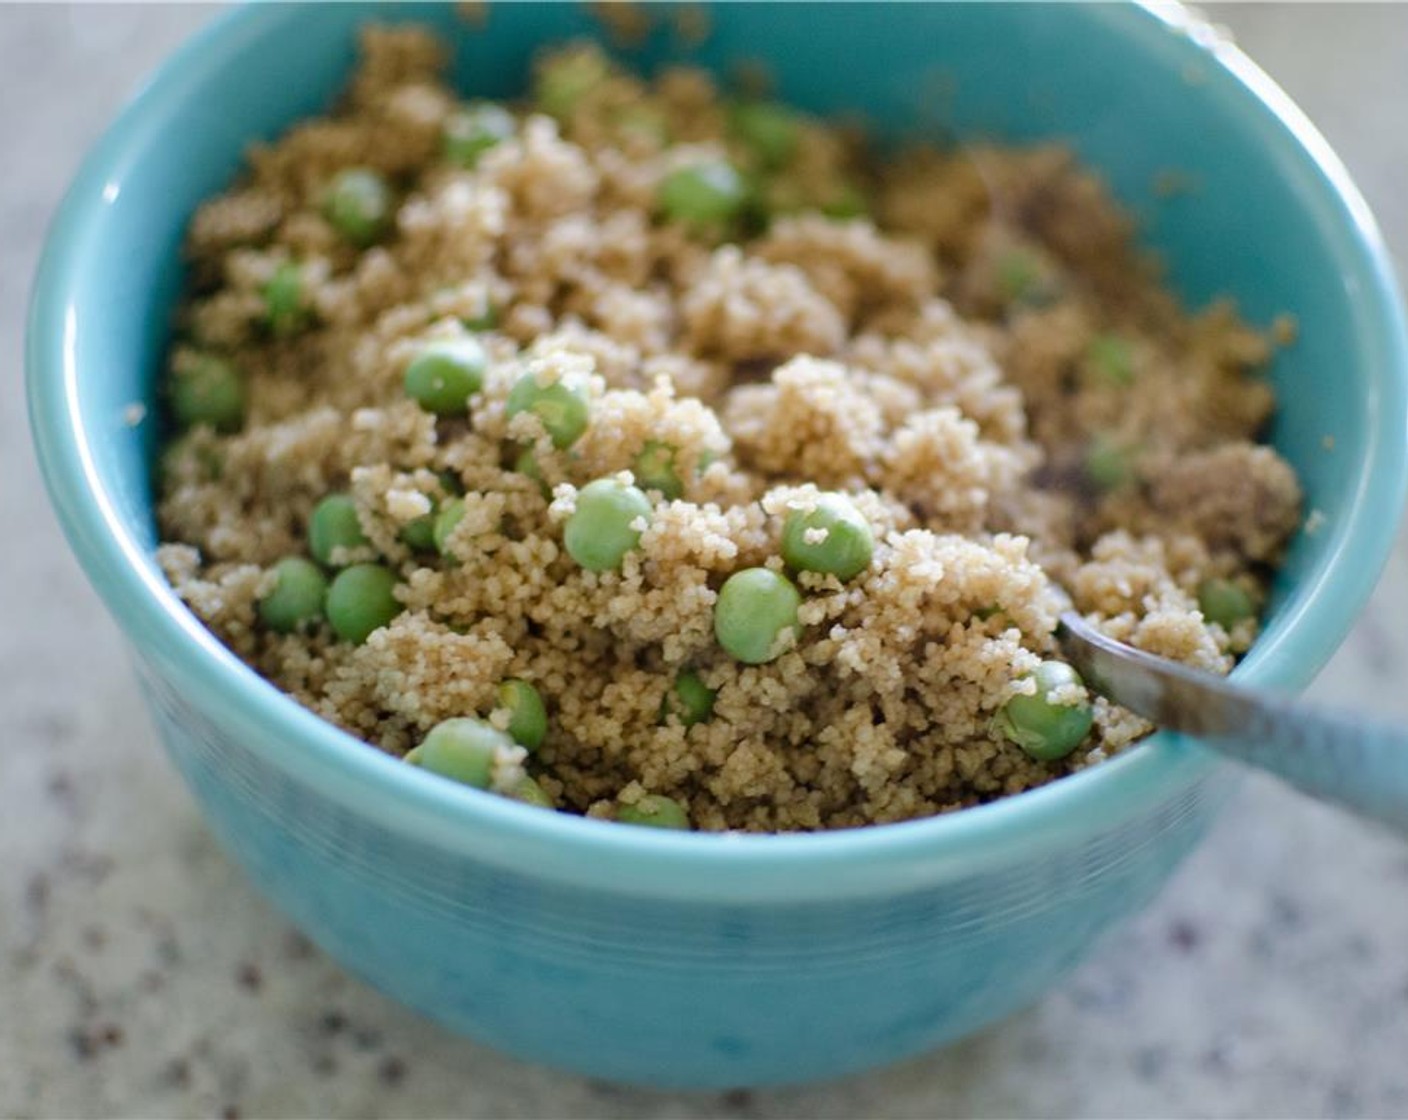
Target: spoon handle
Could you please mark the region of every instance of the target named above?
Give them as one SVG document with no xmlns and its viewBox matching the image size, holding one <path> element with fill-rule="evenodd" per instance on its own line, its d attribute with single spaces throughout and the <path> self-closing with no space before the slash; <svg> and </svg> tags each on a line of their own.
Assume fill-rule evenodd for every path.
<svg viewBox="0 0 1408 1120">
<path fill-rule="evenodd" d="M 1408 732 L 1320 709 L 1284 697 L 1246 689 L 1217 676 L 1157 657 L 1105 636 L 1072 611 L 1061 614 L 1058 638 L 1066 655 L 1093 690 L 1164 728 L 1196 736 L 1211 748 L 1239 762 L 1271 772 L 1307 794 L 1337 804 L 1408 835 Z"/>
</svg>

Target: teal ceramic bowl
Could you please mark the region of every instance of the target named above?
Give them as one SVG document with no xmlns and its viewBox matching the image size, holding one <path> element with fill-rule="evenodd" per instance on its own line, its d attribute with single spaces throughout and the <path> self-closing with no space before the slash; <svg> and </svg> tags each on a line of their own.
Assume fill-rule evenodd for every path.
<svg viewBox="0 0 1408 1120">
<path fill-rule="evenodd" d="M 89 156 L 54 222 L 35 287 L 27 352 L 32 424 L 47 483 L 74 550 L 127 637 L 161 737 L 222 843 L 272 902 L 351 971 L 458 1032 L 525 1058 L 616 1080 L 697 1087 L 803 1082 L 890 1062 L 970 1033 L 1034 1001 L 1090 950 L 1102 932 L 1146 903 L 1196 842 L 1227 791 L 1232 775 L 1196 744 L 1162 734 L 1118 759 L 1036 791 L 939 819 L 832 834 L 748 837 L 664 834 L 548 813 L 445 783 L 366 747 L 303 710 L 239 663 L 181 606 L 153 564 L 152 417 L 133 424 L 132 403 L 151 405 L 171 308 L 179 290 L 181 232 L 196 204 L 231 179 L 246 145 L 328 105 L 352 62 L 355 26 L 373 18 L 429 20 L 456 42 L 456 79 L 466 94 L 513 94 L 536 46 L 595 28 L 577 8 L 504 5 L 474 30 L 444 7 L 256 6 L 221 17 L 159 70 Z M 882 131 L 1069 140 L 1143 218 L 1147 241 L 1166 256 L 1173 284 L 1192 303 L 1230 292 L 1254 321 L 1292 311 L 1302 334 L 1273 369 L 1283 405 L 1272 438 L 1300 471 L 1321 527 L 1297 540 L 1278 582 L 1266 635 L 1237 672 L 1244 682 L 1293 690 L 1306 684 L 1344 637 L 1384 563 L 1404 496 L 1407 360 L 1398 293 L 1370 214 L 1340 164 L 1296 108 L 1242 56 L 1173 12 L 1112 5 L 721 5 L 695 61 L 721 71 L 740 56 L 767 62 L 784 98 L 824 113 L 862 110 Z M 1159 202 L 1151 186 L 1168 169 L 1180 170 L 1197 191 Z M 641 55 L 648 66 L 674 49 L 663 33 Z"/>
</svg>

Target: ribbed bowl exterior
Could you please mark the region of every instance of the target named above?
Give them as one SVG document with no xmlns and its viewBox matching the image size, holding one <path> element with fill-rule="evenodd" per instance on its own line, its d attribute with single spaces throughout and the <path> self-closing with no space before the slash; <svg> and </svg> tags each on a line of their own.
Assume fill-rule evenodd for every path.
<svg viewBox="0 0 1408 1120">
<path fill-rule="evenodd" d="M 813 904 L 692 904 L 642 898 L 629 891 L 582 890 L 495 867 L 399 834 L 364 812 L 351 812 L 264 761 L 148 670 L 142 679 L 163 742 L 200 803 L 209 826 L 267 896 L 348 970 L 457 1031 L 524 1058 L 628 1082 L 699 1088 L 795 1082 L 835 1076 L 910 1055 L 970 1033 L 1032 1002 L 1091 950 L 1104 929 L 1145 905 L 1200 836 L 1221 797 L 1209 777 L 1172 792 L 1158 813 L 1058 849 L 1033 851 L 1010 866 L 957 877 L 897 896 Z"/>
</svg>

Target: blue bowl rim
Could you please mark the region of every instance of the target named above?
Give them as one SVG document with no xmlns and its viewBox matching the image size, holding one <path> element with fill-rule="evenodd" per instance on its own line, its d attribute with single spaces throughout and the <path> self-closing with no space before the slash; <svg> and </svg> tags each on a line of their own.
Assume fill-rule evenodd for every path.
<svg viewBox="0 0 1408 1120">
<path fill-rule="evenodd" d="M 911 822 L 815 834 L 761 835 L 669 833 L 544 812 L 454 785 L 404 765 L 318 718 L 239 661 L 182 604 L 120 521 L 104 480 L 99 478 L 81 415 L 74 335 L 80 309 L 71 297 L 107 183 L 119 182 L 124 153 L 152 127 L 158 105 L 186 95 L 248 42 L 274 32 L 291 8 L 255 5 L 221 15 L 176 51 L 134 96 L 85 160 L 50 227 L 32 294 L 27 339 L 27 382 L 31 425 L 46 484 L 71 546 L 108 608 L 140 652 L 155 652 L 177 688 L 267 765 L 398 835 L 514 872 L 595 890 L 679 900 L 767 904 L 817 902 L 901 892 L 1021 861 L 1031 850 L 1050 850 L 1148 813 L 1177 791 L 1216 774 L 1218 759 L 1195 743 L 1163 732 L 1123 755 L 1037 789 L 961 812 Z M 1338 157 L 1288 96 L 1242 53 L 1175 4 L 1080 5 L 1086 18 L 1110 21 L 1133 43 L 1148 48 L 1171 34 L 1187 40 L 1188 62 L 1210 62 L 1208 81 L 1224 84 L 1229 110 L 1257 115 L 1266 144 L 1280 146 L 1333 223 L 1330 233 L 1353 266 L 1380 371 L 1371 405 L 1375 421 L 1357 464 L 1354 506 L 1324 545 L 1330 555 L 1315 595 L 1302 595 L 1276 634 L 1261 641 L 1236 672 L 1247 683 L 1293 690 L 1307 684 L 1350 630 L 1390 552 L 1408 484 L 1408 335 L 1389 255 L 1368 208 Z"/>
</svg>

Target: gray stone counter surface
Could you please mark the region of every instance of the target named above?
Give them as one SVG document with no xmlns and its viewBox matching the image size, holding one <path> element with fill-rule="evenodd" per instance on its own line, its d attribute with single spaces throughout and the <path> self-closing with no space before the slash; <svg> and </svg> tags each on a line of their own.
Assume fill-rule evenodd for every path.
<svg viewBox="0 0 1408 1120">
<path fill-rule="evenodd" d="M 1076 975 L 1033 1010 L 950 1050 L 839 1084 L 800 1090 L 689 1096 L 631 1091 L 520 1064 L 443 1033 L 343 974 L 255 895 L 208 835 L 141 710 L 121 641 L 69 556 L 44 499 L 28 441 L 21 389 L 22 314 L 44 225 L 81 155 L 144 73 L 213 12 L 192 7 L 0 7 L 0 473 L 0 619 L 0 1116 L 574 1116 L 578 1117 L 1408 1115 L 1408 847 L 1259 779 L 1250 779 L 1211 837 L 1149 912 L 1111 936 Z M 1264 5 L 1217 8 L 1215 15 L 1318 122 L 1359 180 L 1400 258 L 1408 257 L 1408 6 Z M 1315 697 L 1408 719 L 1408 540 L 1403 539 L 1354 634 L 1310 692 Z"/>
</svg>

